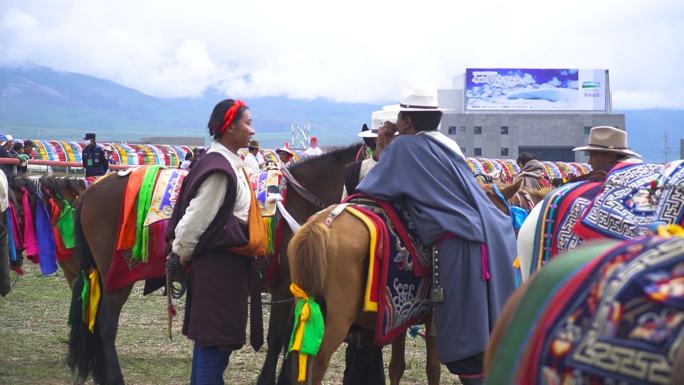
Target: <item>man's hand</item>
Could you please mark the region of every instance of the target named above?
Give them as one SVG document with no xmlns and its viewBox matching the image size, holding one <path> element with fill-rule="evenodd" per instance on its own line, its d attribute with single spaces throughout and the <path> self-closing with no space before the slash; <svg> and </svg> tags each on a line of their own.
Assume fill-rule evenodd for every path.
<svg viewBox="0 0 684 385">
<path fill-rule="evenodd" d="M 394 138 L 397 131 L 397 125 L 387 121 L 379 128 L 377 141 L 375 153 L 378 160 L 383 149 L 389 145 Z"/>
</svg>

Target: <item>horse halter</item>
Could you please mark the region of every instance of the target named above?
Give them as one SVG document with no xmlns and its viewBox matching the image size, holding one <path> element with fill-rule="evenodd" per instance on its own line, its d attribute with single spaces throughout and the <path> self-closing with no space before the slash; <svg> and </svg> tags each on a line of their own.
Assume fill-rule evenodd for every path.
<svg viewBox="0 0 684 385">
<path fill-rule="evenodd" d="M 318 197 L 309 191 L 299 183 L 289 170 L 285 167 L 281 169 L 281 174 L 285 177 L 289 184 L 293 187 L 296 192 L 306 200 L 311 203 L 315 206 L 320 209 L 324 209 L 326 206 Z"/>
</svg>

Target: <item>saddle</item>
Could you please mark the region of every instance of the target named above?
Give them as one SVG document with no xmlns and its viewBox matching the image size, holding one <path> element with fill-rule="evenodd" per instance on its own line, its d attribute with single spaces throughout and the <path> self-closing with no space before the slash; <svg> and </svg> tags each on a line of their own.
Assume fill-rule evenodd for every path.
<svg viewBox="0 0 684 385">
<path fill-rule="evenodd" d="M 363 195 L 358 194 L 351 196 L 333 212 L 333 217 L 326 219 L 326 224 L 330 225 L 334 216 L 345 210 L 363 222 L 368 229 L 371 241 L 369 252 L 369 266 L 366 287 L 364 291 L 364 310 L 377 312 L 374 343 L 381 346 L 388 344 L 397 336 L 404 333 L 409 326 L 423 322 L 431 306 L 430 297 L 432 280 L 431 279 L 430 248 L 422 243 L 420 239 L 413 231 L 413 225 L 407 213 L 398 206 Z"/>
</svg>

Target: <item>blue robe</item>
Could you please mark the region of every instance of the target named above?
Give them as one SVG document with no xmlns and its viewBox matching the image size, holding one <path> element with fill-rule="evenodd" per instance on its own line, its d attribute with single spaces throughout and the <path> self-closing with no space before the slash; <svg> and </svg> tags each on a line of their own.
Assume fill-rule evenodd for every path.
<svg viewBox="0 0 684 385">
<path fill-rule="evenodd" d="M 440 257 L 440 284 L 444 290 L 444 302 L 434 305 L 439 358 L 445 363 L 463 360 L 484 352 L 491 332 L 505 302 L 515 289 L 513 262 L 516 251 L 516 240 L 510 219 L 493 205 L 476 181 L 464 158 L 444 142 L 450 141 L 453 148 L 457 144 L 442 135 L 443 141 L 434 138 L 435 132 L 398 136 L 382 153 L 379 162 L 359 184 L 357 190 L 382 199 L 401 203 L 409 213 L 423 242 L 430 245 L 436 242 Z M 483 279 L 482 243 L 487 245 L 487 266 L 491 279 Z M 445 234 L 454 234 L 450 239 L 444 239 Z"/>
</svg>

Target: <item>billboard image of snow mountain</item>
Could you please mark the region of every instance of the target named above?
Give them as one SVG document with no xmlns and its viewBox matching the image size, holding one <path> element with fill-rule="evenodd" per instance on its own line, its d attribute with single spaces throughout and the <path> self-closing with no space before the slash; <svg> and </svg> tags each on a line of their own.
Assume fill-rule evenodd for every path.
<svg viewBox="0 0 684 385">
<path fill-rule="evenodd" d="M 606 107 L 606 71 L 601 69 L 466 69 L 466 109 L 473 111 L 477 110 L 572 111 L 604 111 Z"/>
</svg>

